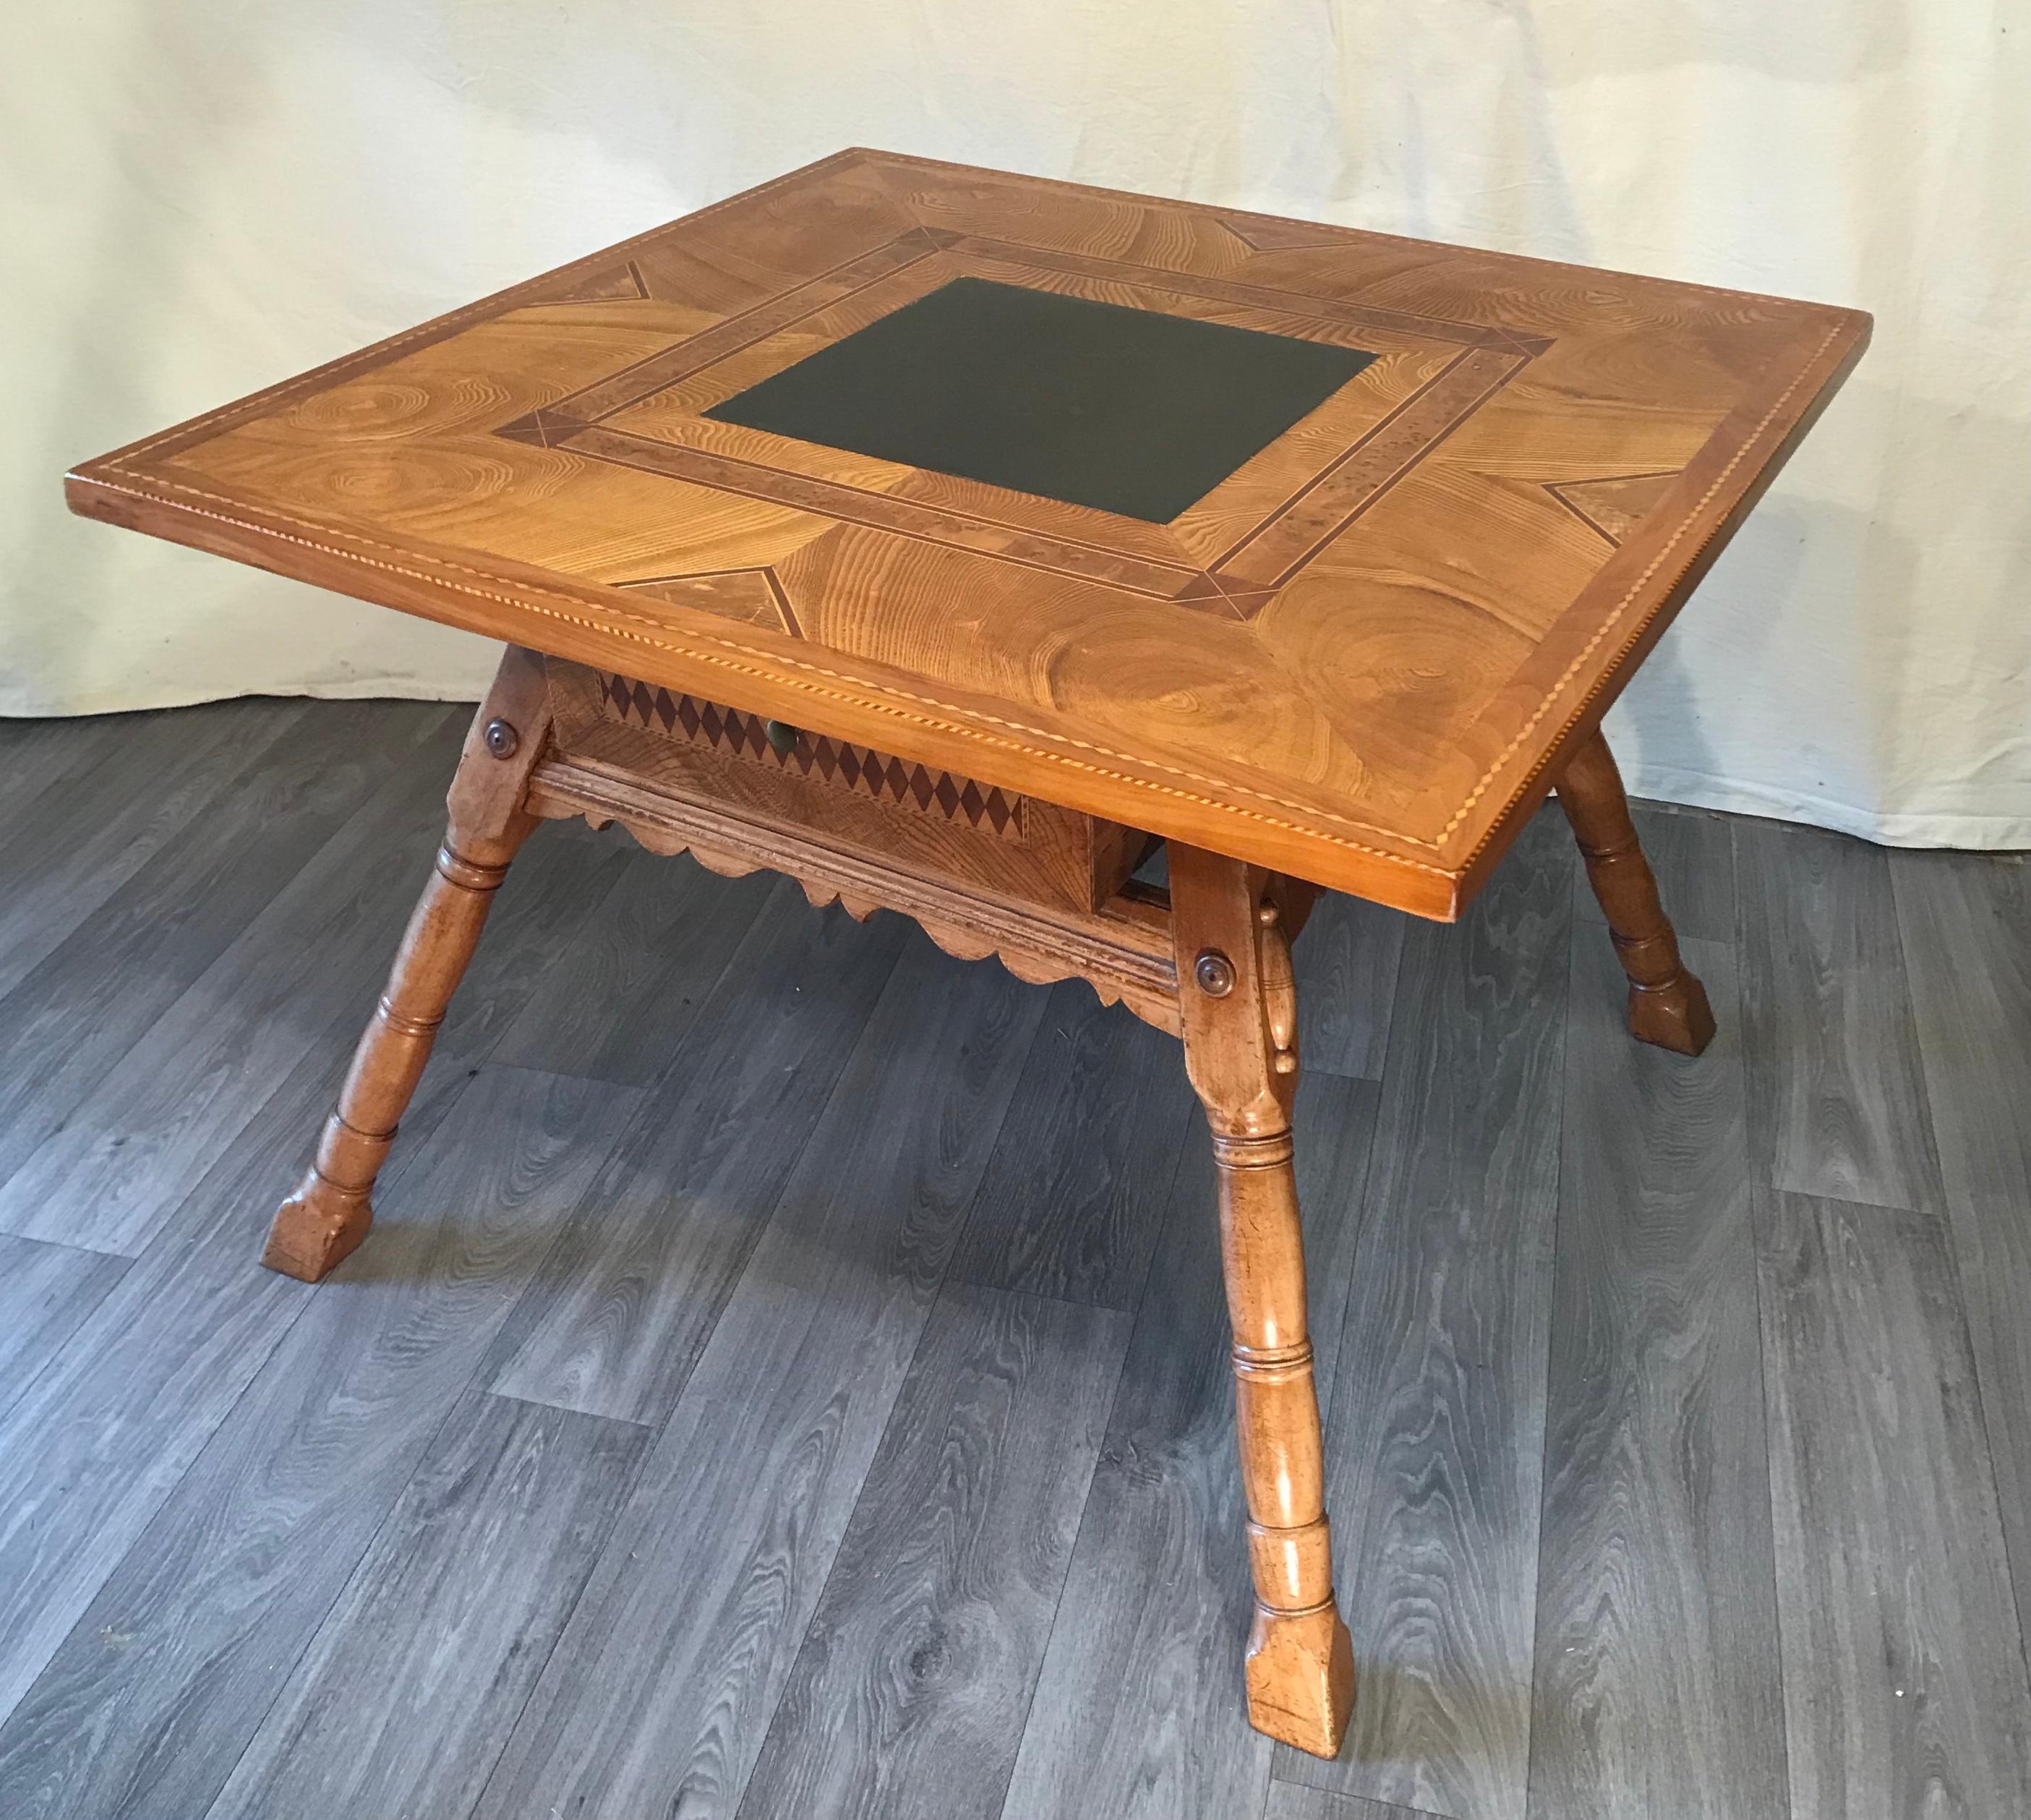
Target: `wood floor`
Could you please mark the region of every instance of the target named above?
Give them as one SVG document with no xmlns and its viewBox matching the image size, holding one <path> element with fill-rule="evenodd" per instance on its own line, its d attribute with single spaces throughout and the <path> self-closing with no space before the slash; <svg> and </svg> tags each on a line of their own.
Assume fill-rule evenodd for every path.
<svg viewBox="0 0 2031 1820">
<path fill-rule="evenodd" d="M 859 926 L 766 875 L 731 882 L 583 829 L 539 831 L 512 871 L 384 1181 L 373 1241 L 315 1289 L 256 1267 L 266 1219 L 300 1170 L 428 862 L 466 710 L 418 704 L 249 702 L 0 732 L 0 1805 L 5 1820 L 762 1819 L 815 1816 L 1191 1820 L 1791 1820 L 2031 1814 L 2031 876 L 2015 859 L 1888 852 L 1802 828 L 1646 809 L 1639 820 L 1722 1035 L 1697 1062 L 1634 1046 L 1620 1027 L 1621 979 L 1556 811 L 1534 823 L 1463 924 L 1447 929 L 1332 898 L 1297 948 L 1305 1019 L 1299 1139 L 1340 1590 L 1362 1677 L 1354 1736 L 1333 1764 L 1273 1746 L 1243 1724 L 1238 1649 L 1248 1609 L 1207 1147 L 1173 1043 L 1075 985 L 1042 990 L 945 957 L 893 916 Z"/>
</svg>

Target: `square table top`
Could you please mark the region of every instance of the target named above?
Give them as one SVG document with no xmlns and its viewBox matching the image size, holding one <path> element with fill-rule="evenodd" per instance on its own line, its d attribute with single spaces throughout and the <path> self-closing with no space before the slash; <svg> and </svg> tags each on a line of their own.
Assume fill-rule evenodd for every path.
<svg viewBox="0 0 2031 1820">
<path fill-rule="evenodd" d="M 857 149 L 836 155 L 79 468 L 67 481 L 73 509 L 376 602 L 862 744 L 1433 916 L 1455 916 L 1867 343 L 1861 312 L 1126 194 Z"/>
</svg>

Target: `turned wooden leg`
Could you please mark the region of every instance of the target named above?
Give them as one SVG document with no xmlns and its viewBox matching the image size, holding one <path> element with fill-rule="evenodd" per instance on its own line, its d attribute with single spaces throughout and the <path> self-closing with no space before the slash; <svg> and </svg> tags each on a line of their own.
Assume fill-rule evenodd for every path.
<svg viewBox="0 0 2031 1820">
<path fill-rule="evenodd" d="M 1335 1603 L 1323 1492 L 1322 1440 L 1307 1329 L 1305 1272 L 1289 1115 L 1297 1079 L 1295 1000 L 1285 925 L 1300 903 L 1274 899 L 1260 870 L 1173 843 L 1169 848 L 1173 927 L 1187 1068 L 1211 1126 L 1217 1169 L 1223 1262 L 1232 1327 L 1240 1461 L 1249 1514 L 1248 1545 L 1256 1601 L 1245 1666 L 1250 1721 L 1259 1731 L 1324 1758 L 1336 1755 L 1353 1710 L 1355 1678 L 1350 1635 Z"/>
<path fill-rule="evenodd" d="M 492 901 L 512 856 L 535 823 L 522 807 L 527 780 L 549 727 L 541 658 L 511 648 L 469 733 L 449 797 L 447 834 L 397 952 L 388 983 L 360 1039 L 334 1112 L 324 1128 L 314 1162 L 296 1193 L 282 1204 L 272 1225 L 262 1260 L 269 1268 L 309 1281 L 319 1281 L 361 1243 L 371 1221 L 371 1191 L 427 1060 L 450 998 L 469 961 Z"/>
<path fill-rule="evenodd" d="M 1700 1054 L 1716 1034 L 1714 1020 L 1704 986 L 1683 964 L 1673 928 L 1663 909 L 1653 875 L 1642 852 L 1617 766 L 1603 736 L 1597 730 L 1571 756 L 1557 784 L 1559 800 L 1575 834 L 1589 875 L 1630 984 L 1627 1025 L 1638 1039 L 1689 1055 Z"/>
</svg>

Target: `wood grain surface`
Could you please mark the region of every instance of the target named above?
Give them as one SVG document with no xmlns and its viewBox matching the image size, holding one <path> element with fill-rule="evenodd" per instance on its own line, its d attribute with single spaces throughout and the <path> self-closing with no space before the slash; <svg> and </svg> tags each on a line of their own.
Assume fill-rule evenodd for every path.
<svg viewBox="0 0 2031 1820">
<path fill-rule="evenodd" d="M 1130 1318 L 1116 1311 L 953 1283 L 934 1306 L 788 1679 L 738 1812 L 749 1820 L 796 1812 L 905 1820 L 991 1820 L 1000 1813 L 1128 1337 Z"/>
<path fill-rule="evenodd" d="M 740 1136 L 781 1103 L 768 1094 L 718 1101 L 712 1190 L 732 1241 L 709 1270 L 661 1252 L 675 1401 L 631 1423 L 490 1393 L 501 1367 L 555 1309 L 553 1280 L 520 1248 L 601 1216 L 572 1151 L 606 1133 L 560 1109 L 485 1115 L 509 1031 L 538 1057 L 546 969 L 586 931 L 587 997 L 602 979 L 668 995 L 668 1025 L 630 1015 L 642 1054 L 589 1043 L 590 1020 L 563 1019 L 559 1057 L 639 1080 L 673 1132 L 688 1089 L 741 1071 L 747 1032 L 725 975 L 694 991 L 619 836 L 539 830 L 501 893 L 405 1121 L 384 1238 L 416 1221 L 498 1236 L 430 1261 L 367 1250 L 316 1289 L 259 1270 L 252 1255 L 326 1109 L 441 816 L 445 754 L 405 732 L 420 710 L 309 707 L 293 725 L 381 715 L 401 757 L 291 881 L 259 901 L 178 848 L 201 815 L 140 861 L 71 872 L 77 914 L 32 943 L 80 1009 L 101 1005 L 88 957 L 150 939 L 140 907 L 209 924 L 159 938 L 218 958 L 132 1044 L 87 1097 L 90 1118 L 155 1153 L 133 1187 L 132 1257 L 0 1234 L 0 1773 L 9 1813 L 38 1819 L 315 1812 L 321 1820 L 736 1812 L 780 1720 L 756 1808 L 792 1807 L 807 1762 L 848 1809 L 1410 1820 L 1734 1811 L 1819 1820 L 1828 1814 L 1994 1816 L 2028 1811 L 2022 1539 L 2027 870 L 1984 856 L 1832 852 L 1812 831 L 1638 811 L 1686 836 L 1658 844 L 1666 899 L 1710 981 L 1721 1033 L 1705 1057 L 1631 1050 L 1617 1030 L 1620 976 L 1554 810 L 1456 930 L 1407 925 L 1378 1083 L 1310 1071 L 1295 1114 L 1342 1593 L 1360 1638 L 1362 1688 L 1349 1755 L 1329 1766 L 1247 1728 L 1235 1688 L 1246 1565 L 1201 1139 L 1177 1145 L 1131 1310 L 1038 1299 L 1069 1324 L 1116 1324 L 1093 1356 L 1091 1477 L 1079 1498 L 1049 1485 L 1086 1394 L 1019 1391 L 994 1440 L 975 1421 L 925 1411 L 961 1351 L 952 1299 L 1023 1296 L 952 1282 L 975 1204 L 1009 1162 L 1071 1140 L 1048 1078 L 1034 1071 L 1053 997 L 879 919 L 824 919 L 790 893 L 789 953 L 801 928 L 835 977 L 874 975 L 866 1016 L 837 1020 L 807 1064 L 829 1073 L 796 1155 Z M 152 793 L 190 786 L 172 744 L 128 738 L 125 717 L 30 737 L 0 725 L 0 751 L 151 824 Z M 213 1086 L 188 1135 L 163 1067 L 223 1031 L 222 1056 L 292 981 L 300 996 L 288 1046 Z M 1020 1573 L 915 1573 L 883 1538 L 1042 1534 L 1049 1556 Z M 287 799 L 291 744 L 242 703 L 249 740 L 216 778 L 240 801 Z M 1779 1166 L 1835 1168 L 1935 1198 L 1914 1208 L 1772 1188 Z M 1 837 L 61 864 L 66 797 L 0 805 Z M 752 939 L 739 889 L 708 882 L 700 947 Z M 1124 1039 L 1087 1065 L 1097 1101 L 1156 1083 Z M 101 1179 L 49 1177 L 47 1217 L 87 1230 Z M 1056 1221 L 1043 1195 L 995 1215 L 1012 1255 Z M 1761 1344 L 1743 1327 L 1742 1180 L 1749 1185 Z M 822 1602 L 857 1641 L 797 1668 Z M 1737 929 L 1750 1016 L 1731 1016 L 1725 935 Z M 542 1212 L 489 1184 L 528 1158 Z M 339 917 L 356 872 L 381 867 L 379 893 Z M 557 1107 L 632 1091 L 587 1076 Z M 1724 916 L 1726 852 L 1737 841 L 1738 919 Z M 910 1715 L 875 1765 L 881 1713 Z"/>
<path fill-rule="evenodd" d="M 1885 852 L 1840 834 L 1745 822 L 1735 830 L 1743 923 L 1742 1009 L 1749 1024 L 1750 1136 L 1767 1181 L 1779 1188 L 1907 1209 L 1939 1205 L 1938 1165 Z"/>
<path fill-rule="evenodd" d="M 1733 839 L 1734 819 L 1694 807 L 1636 804 L 1631 816 L 1668 915 L 1679 938 L 1733 944 L 1737 938 L 1735 863 Z M 1577 920 L 1600 926 L 1605 922 L 1600 904 L 1582 869 L 1575 876 L 1574 915 Z"/>
<path fill-rule="evenodd" d="M 646 1095 L 640 1113 L 594 1181 L 504 1341 L 490 1386 L 498 1392 L 594 1414 L 660 1424 L 673 1404 L 901 951 L 906 925 L 886 918 L 866 938 L 840 912 L 815 917 L 792 886 L 779 880 L 729 960 L 720 983 L 691 1015 L 680 1061 Z"/>
<path fill-rule="evenodd" d="M 2031 1797 L 2031 1704 L 1962 1304 L 1944 1222 L 1936 1212 L 1884 1209 L 1779 1192 L 1765 1195 L 1759 1210 L 1764 1331 L 1793 1815 L 1968 1817 L 2024 1812 Z"/>
<path fill-rule="evenodd" d="M 1958 1274 L 1981 1384 L 1984 1419 L 2013 1563 L 2020 1633 L 2031 1639 L 2031 1322 L 2025 1319 L 2025 1289 L 2031 1280 L 2031 1142 L 2024 1110 L 2031 1064 L 2031 872 L 2022 856 L 1943 854 L 1897 855 L 1893 872 L 1895 897 Z"/>
<path fill-rule="evenodd" d="M 1761 1384 L 1743 1077 L 1732 947 L 1688 940 L 1685 957 L 1712 996 L 1721 1035 L 1697 1061 L 1630 1044 L 1620 1015 L 1620 972 L 1606 942 L 1578 931 L 1568 1024 L 1556 1279 L 1552 1310 L 1531 1740 L 1531 1802 L 1543 1813 L 1641 1820 L 1662 1811 L 1690 1820 L 1781 1812 L 1787 1792 Z"/>
<path fill-rule="evenodd" d="M 144 1034 L 217 961 L 238 927 L 252 921 L 356 815 L 362 804 L 401 770 L 418 737 L 443 719 L 442 710 L 419 704 L 396 718 L 373 703 L 357 703 L 255 747 L 237 772 L 211 790 L 203 814 L 101 901 L 87 925 L 69 934 L 0 1002 L 0 1024 L 8 1030 L 9 1065 L 0 1080 L 0 1175 L 10 1174 L 58 1131 Z M 214 905 L 218 914 L 193 917 L 192 905 Z"/>
<path fill-rule="evenodd" d="M 1575 748 L 1560 776 L 1558 802 L 1573 830 L 1591 890 L 1598 903 L 1627 980 L 1627 1027 L 1636 1039 L 1689 1056 L 1701 1054 L 1715 1035 L 1715 1018 L 1703 983 L 1686 964 L 1634 822 L 1616 763 L 1604 739 L 1597 732 Z"/>
<path fill-rule="evenodd" d="M 1362 900 L 1333 893 L 1320 900 L 1293 954 L 1298 990 L 1299 1046 L 1305 1072 L 1377 1080 L 1381 1078 L 1406 924 L 1403 916 Z"/>
<path fill-rule="evenodd" d="M 1574 853 L 1570 835 L 1555 812 L 1538 816 L 1493 884 L 1457 929 L 1407 931 L 1368 1198 L 1329 1405 L 1327 1504 L 1335 1519 L 1336 1578 L 1363 1677 L 1348 1747 L 1335 1763 L 1280 1750 L 1276 1775 L 1467 1820 L 1521 1816 L 1526 1797 L 1546 1364 L 1557 1194 L 1562 1065 Z"/>
<path fill-rule="evenodd" d="M 24 1393 L 35 1374 L 119 1281 L 131 1261 L 100 1252 L 0 1235 L 0 1415 Z"/>
<path fill-rule="evenodd" d="M 69 779 L 74 789 L 81 762 L 85 772 L 120 770 L 104 764 L 109 729 L 116 725 L 123 730 L 140 725 L 140 716 L 114 722 L 100 716 L 0 718 L 0 761 L 20 787 L 0 800 L 0 835 L 11 841 L 39 832 L 46 841 L 61 826 L 62 817 L 48 812 L 44 790 Z M 23 925 L 45 934 L 47 919 L 22 919 Z M 225 718 L 229 726 L 236 717 L 229 710 Z M 10 912 L 20 906 L 10 898 Z"/>
<path fill-rule="evenodd" d="M 11 1709 L 39 1674 L 91 1600 L 176 1486 L 305 1305 L 303 1288 L 259 1269 L 259 1238 L 272 1213 L 275 1185 L 306 1162 L 319 1117 L 337 1087 L 346 1054 L 341 1038 L 308 1057 L 279 1085 L 264 1083 L 253 1114 L 230 1147 L 175 1203 L 154 1243 L 0 1420 L 0 1707 Z M 466 1077 L 464 1069 L 442 1061 L 412 1106 L 410 1138 L 424 1141 Z M 364 968 L 352 984 L 371 992 Z"/>
<path fill-rule="evenodd" d="M 1860 312 L 1114 192 L 855 148 L 80 467 L 68 482 L 75 509 L 338 590 L 1436 916 L 1455 916 L 1862 352 L 1869 323 Z M 1359 349 L 1377 358 L 1167 524 L 1157 524 L 712 420 L 714 405 L 951 281 L 970 278 Z"/>
<path fill-rule="evenodd" d="M 300 1174 L 345 1065 L 352 1020 L 371 998 L 396 926 L 392 914 L 356 943 L 328 945 L 320 988 L 348 1009 L 279 1080 L 243 1076 L 234 1084 L 246 1121 L 223 1152 L 164 1170 L 153 1207 L 156 1238 L 0 1421 L 0 1706 L 12 1707 L 181 1478 L 305 1305 L 303 1296 L 253 1262 L 280 1183 Z M 517 894 L 506 893 L 490 949 L 479 957 L 404 1124 L 411 1149 L 424 1147 L 493 1039 L 520 1008 L 535 976 L 521 962 L 527 942 L 553 941 L 573 894 L 543 867 L 540 843 Z M 412 812 L 437 813 L 442 778 L 427 749 L 399 772 L 414 796 L 386 791 L 361 803 L 360 825 L 400 830 Z M 272 952 L 263 943 L 217 1001 L 224 1013 L 263 1001 Z M 329 875 L 315 859 L 304 871 L 315 894 L 329 890 Z M 410 710 L 384 710 L 397 737 Z"/>
<path fill-rule="evenodd" d="M 125 751 L 120 763 L 109 763 L 99 743 L 15 737 L 7 740 L 9 798 L 14 825 L 0 826 L 15 888 L 0 918 L 0 993 L 13 989 L 83 919 L 161 852 L 209 820 L 218 791 L 253 762 L 258 769 L 274 742 L 284 740 L 301 711 L 300 704 L 266 701 L 117 717 Z M 39 789 L 65 807 L 61 815 L 32 814 Z M 0 725 L 61 726 L 63 722 L 7 723 Z"/>
<path fill-rule="evenodd" d="M 1127 1309 L 1135 1306 L 1156 1246 L 1176 1160 L 1195 1110 L 1175 1040 L 1102 1008 L 1081 983 L 1052 988 L 1045 1016 L 1019 1091 L 1007 1143 L 987 1174 L 953 1262 L 953 1274 L 967 1281 Z"/>
<path fill-rule="evenodd" d="M 993 970 L 950 960 L 920 938 L 911 942 L 875 1009 L 828 1106 L 635 1487 L 602 1563 L 516 1728 L 478 1811 L 505 1820 L 543 1811 L 639 1812 L 667 1803 L 692 1820 L 733 1814 L 915 1352 L 971 1199 L 986 1169 L 1043 1009 L 1042 997 Z"/>
<path fill-rule="evenodd" d="M 442 824 L 442 783 L 457 747 L 458 715 L 438 710 L 413 730 L 420 735 L 375 801 L 376 814 L 353 816 L 71 1108 L 0 1187 L 0 1229 L 129 1255 L 138 1251 L 259 1106 L 244 1084 L 278 1082 L 302 1054 L 342 1024 L 348 1042 L 373 999 L 354 983 L 353 957 L 368 956 L 377 974 L 395 945 L 416 875 Z"/>
<path fill-rule="evenodd" d="M 320 1298 L 302 1314 L 0 1730 L 0 1812 L 57 1806 L 115 1818 L 205 1811 L 275 1700 L 274 1665 L 298 1658 L 332 1606 L 589 1178 L 634 1109 L 634 1095 L 606 1086 L 512 1070 L 483 1070 L 448 1113 L 441 1144 L 420 1151 L 386 1182 L 376 1250 L 341 1266 L 339 1281 L 359 1292 Z M 115 1712 L 132 1722 L 109 1739 L 94 1716 Z"/>
<path fill-rule="evenodd" d="M 693 862 L 639 852 L 618 835 L 606 847 L 617 876 L 594 915 L 572 930 L 539 963 L 536 989 L 494 1054 L 498 1062 L 635 1086 L 650 1085 L 678 1061 L 695 1009 L 718 979 L 775 882 L 765 872 L 731 882 L 706 873 Z"/>
<path fill-rule="evenodd" d="M 1186 1145 L 1169 1196 L 1169 1214 L 1124 1363 L 1061 1602 L 1004 1811 L 1011 1819 L 1253 1813 L 1269 1781 L 1272 1747 L 1262 1735 L 1234 1722 L 1243 1697 L 1239 1662 L 1229 1640 L 1246 1631 L 1252 1605 L 1244 1542 L 1246 1516 L 1233 1441 L 1233 1404 L 1210 1145 L 1202 1129 Z M 1373 1084 L 1317 1075 L 1300 1087 L 1294 1115 L 1318 1380 L 1328 1392 L 1333 1385 L 1343 1303 L 1361 1220 L 1377 1095 Z"/>
<path fill-rule="evenodd" d="M 1282 1782 L 1273 1783 L 1263 1820 L 1437 1820 L 1415 1810 L 1356 1796 Z"/>
<path fill-rule="evenodd" d="M 600 1552 L 650 1438 L 639 1427 L 470 1392 L 453 1411 L 211 1808 L 206 1820 L 261 1820 L 285 1813 L 465 1814 L 471 1808 Z"/>
</svg>

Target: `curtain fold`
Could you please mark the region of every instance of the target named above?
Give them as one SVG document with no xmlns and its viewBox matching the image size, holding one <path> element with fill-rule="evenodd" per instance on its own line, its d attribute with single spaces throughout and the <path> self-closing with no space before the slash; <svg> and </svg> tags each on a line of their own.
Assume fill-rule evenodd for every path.
<svg viewBox="0 0 2031 1820">
<path fill-rule="evenodd" d="M 0 714 L 91 713 L 251 692 L 473 697 L 491 673 L 493 648 L 465 636 L 67 517 L 58 483 L 67 464 L 849 143 L 1867 308 L 1878 326 L 1863 365 L 1682 615 L 1608 725 L 1633 790 L 1668 799 L 1809 821 L 1897 844 L 2031 847 L 2031 26 L 2018 7 L 1967 0 L 1865 0 L 1775 9 L 1747 0 L 1648 6 L 1442 0 L 1416 9 L 1279 0 L 1041 4 L 641 6 L 634 0 L 365 0 L 352 7 L 84 0 L 13 19 L 0 82 Z"/>
</svg>

